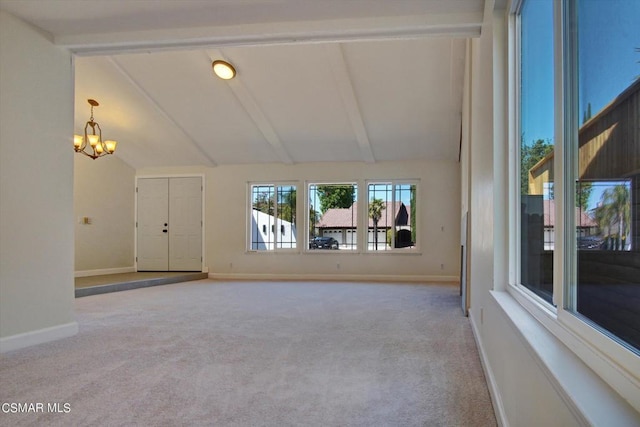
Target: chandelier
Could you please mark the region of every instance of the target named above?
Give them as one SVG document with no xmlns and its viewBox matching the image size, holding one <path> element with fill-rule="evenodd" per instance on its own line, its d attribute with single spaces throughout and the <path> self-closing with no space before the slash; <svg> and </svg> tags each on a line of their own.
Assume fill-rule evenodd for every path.
<svg viewBox="0 0 640 427">
<path fill-rule="evenodd" d="M 99 124 L 94 120 L 93 113 L 93 108 L 99 106 L 98 102 L 92 99 L 88 99 L 88 102 L 91 106 L 91 115 L 89 121 L 86 122 L 84 130 L 84 136 L 80 135 L 74 135 L 74 150 L 79 153 L 81 153 L 93 159 L 109 154 L 113 154 L 116 148 L 117 142 L 112 140 L 103 141 Z"/>
</svg>

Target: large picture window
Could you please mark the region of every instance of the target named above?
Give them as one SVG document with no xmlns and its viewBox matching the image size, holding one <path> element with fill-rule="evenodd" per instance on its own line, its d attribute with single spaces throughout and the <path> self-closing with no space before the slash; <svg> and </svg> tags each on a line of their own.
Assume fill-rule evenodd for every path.
<svg viewBox="0 0 640 427">
<path fill-rule="evenodd" d="M 640 15 L 640 2 L 624 0 L 564 0 L 559 3 L 552 0 L 523 0 L 515 21 L 514 33 L 519 54 L 517 71 L 519 118 L 516 124 L 519 150 L 518 163 L 520 184 L 517 201 L 519 217 L 518 264 L 518 283 L 551 305 L 555 302 L 558 322 L 592 342 L 594 336 L 605 337 L 611 348 L 597 349 L 621 361 L 622 350 L 640 354 L 640 69 L 640 41 L 637 28 Z M 554 63 L 554 58 L 562 52 L 562 64 Z"/>
<path fill-rule="evenodd" d="M 569 71 L 578 83 L 569 89 L 567 99 L 571 117 L 566 144 L 568 154 L 574 167 L 567 168 L 565 178 L 575 196 L 568 199 L 567 204 L 574 202 L 576 216 L 568 219 L 571 227 L 575 227 L 576 237 L 569 248 L 574 268 L 567 272 L 567 308 L 624 344 L 640 350 L 640 115 L 640 41 L 638 27 L 640 16 L 640 2 L 624 0 L 589 0 L 572 3 L 569 19 L 576 49 L 569 51 L 569 60 L 578 67 Z"/>
<path fill-rule="evenodd" d="M 519 181 L 510 194 L 513 206 L 509 229 L 518 236 L 510 242 L 510 285 L 507 289 L 529 312 L 610 386 L 638 408 L 637 390 L 640 355 L 640 131 L 640 41 L 637 30 L 640 17 L 640 2 L 625 0 L 521 0 L 514 2 L 515 11 L 510 28 L 510 53 L 519 59 L 511 71 L 515 89 L 512 100 L 518 111 L 510 123 L 515 151 L 510 178 Z"/>
<path fill-rule="evenodd" d="M 356 183 L 311 183 L 308 187 L 309 202 L 308 209 L 308 229 L 309 250 L 356 250 L 358 237 L 357 188 Z"/>
<path fill-rule="evenodd" d="M 296 198 L 297 190 L 295 185 L 253 184 L 250 187 L 250 216 L 249 249 L 253 251 L 271 251 L 281 249 L 293 249 L 297 248 L 296 207 Z"/>
</svg>

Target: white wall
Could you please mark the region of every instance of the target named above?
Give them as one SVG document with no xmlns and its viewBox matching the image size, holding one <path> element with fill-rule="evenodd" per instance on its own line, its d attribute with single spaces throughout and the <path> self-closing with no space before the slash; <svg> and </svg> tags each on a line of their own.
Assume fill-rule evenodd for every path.
<svg viewBox="0 0 640 427">
<path fill-rule="evenodd" d="M 507 206 L 494 204 L 496 180 L 504 179 L 504 166 L 494 163 L 495 152 L 500 149 L 501 127 L 494 127 L 494 122 L 504 119 L 498 100 L 494 100 L 494 77 L 494 65 L 501 62 L 493 56 L 502 55 L 494 49 L 494 26 L 492 10 L 488 10 L 483 27 L 481 38 L 472 40 L 472 64 L 470 154 L 470 203 L 471 219 L 470 272 L 470 316 L 481 348 L 488 379 L 492 388 L 495 406 L 506 425 L 530 426 L 541 425 L 575 425 L 576 421 L 537 363 L 522 343 L 522 339 L 509 323 L 501 309 L 491 297 L 490 291 L 505 285 L 495 282 L 494 262 L 496 249 L 494 235 L 505 235 L 508 230 L 506 224 L 496 221 L 496 217 L 502 216 Z M 496 267 L 506 270 L 508 265 Z"/>
<path fill-rule="evenodd" d="M 458 162 L 391 162 L 370 164 L 360 163 L 321 163 L 290 165 L 255 165 L 223 166 L 207 169 L 150 169 L 137 171 L 138 176 L 144 175 L 206 173 L 205 240 L 206 262 L 212 277 L 239 278 L 325 278 L 336 279 L 351 278 L 458 281 L 459 275 L 459 250 L 460 170 Z M 247 186 L 249 182 L 296 181 L 301 192 L 306 180 L 321 182 L 356 182 L 363 189 L 366 179 L 419 179 L 418 224 L 421 253 L 416 255 L 401 254 L 356 254 L 340 251 L 283 254 L 247 253 L 246 248 L 247 220 Z M 304 212 L 303 197 L 298 197 L 298 211 Z M 298 241 L 305 241 L 300 235 Z"/>
<path fill-rule="evenodd" d="M 74 288 L 73 275 L 73 154 L 72 145 L 73 123 L 73 77 L 71 57 L 69 53 L 53 46 L 46 36 L 7 13 L 0 11 L 0 351 L 5 351 L 31 344 L 74 334 L 78 330 L 73 313 Z"/>
<path fill-rule="evenodd" d="M 100 274 L 134 269 L 134 239 L 135 170 L 114 155 L 100 158 L 95 160 L 80 154 L 75 154 L 74 167 L 74 211 L 75 233 L 75 270 L 77 275 Z M 80 219 L 84 217 L 90 218 L 90 224 L 81 224 Z"/>
</svg>

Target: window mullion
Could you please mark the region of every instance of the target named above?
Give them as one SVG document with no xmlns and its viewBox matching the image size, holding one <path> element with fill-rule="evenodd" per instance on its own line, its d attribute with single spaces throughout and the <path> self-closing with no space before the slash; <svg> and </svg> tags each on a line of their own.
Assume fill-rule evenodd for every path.
<svg viewBox="0 0 640 427">
<path fill-rule="evenodd" d="M 358 200 L 362 200 L 362 205 L 366 209 L 360 209 L 356 221 L 358 226 L 357 230 L 363 230 L 357 234 L 357 239 L 356 243 L 359 252 L 367 252 L 368 250 L 369 217 L 368 212 L 368 206 L 369 202 L 368 197 L 369 185 L 371 184 L 367 181 L 362 182 L 358 182 Z"/>
<path fill-rule="evenodd" d="M 554 243 L 555 249 L 553 259 L 554 268 L 553 273 L 553 302 L 554 306 L 562 308 L 567 300 L 563 285 L 567 283 L 565 273 L 567 269 L 564 262 L 566 257 L 566 237 L 567 225 L 564 220 L 567 209 L 571 209 L 566 203 L 565 194 L 571 194 L 566 185 L 568 181 L 565 172 L 565 163 L 570 151 L 565 143 L 567 139 L 565 133 L 565 106 L 564 77 L 565 73 L 563 44 L 564 40 L 563 21 L 565 15 L 562 2 L 555 2 L 553 11 L 554 41 L 554 101 L 555 111 L 560 113 L 555 115 L 554 138 L 555 142 L 554 183 L 554 190 L 556 205 L 554 222 L 557 237 Z"/>
<path fill-rule="evenodd" d="M 274 221 L 272 232 L 273 230 L 273 239 L 274 251 L 278 251 L 278 245 L 279 227 L 278 223 L 279 221 L 278 202 L 277 202 L 280 188 L 278 185 L 274 185 L 274 189 L 272 202 L 274 207 L 273 210 L 274 213 L 273 218 L 273 223 Z"/>
<path fill-rule="evenodd" d="M 510 49 L 511 57 L 509 63 L 513 67 L 510 72 L 511 80 L 510 85 L 512 96 L 509 110 L 515 113 L 508 119 L 513 126 L 510 136 L 512 141 L 516 141 L 511 146 L 509 161 L 509 176 L 513 178 L 508 181 L 514 183 L 509 187 L 510 205 L 517 209 L 510 209 L 509 227 L 510 247 L 509 253 L 514 254 L 509 261 L 510 270 L 509 279 L 510 284 L 517 285 L 521 283 L 521 239 L 520 226 L 521 222 L 520 197 L 521 180 L 520 175 L 519 161 L 521 154 L 521 144 L 518 142 L 522 133 L 520 124 L 521 110 L 521 93 L 520 86 L 521 64 L 521 50 L 520 46 L 521 16 L 518 11 L 511 19 L 511 44 Z M 522 3 L 518 2 L 517 9 L 521 9 Z"/>
<path fill-rule="evenodd" d="M 396 228 L 395 219 L 396 195 L 396 189 L 395 182 L 392 181 L 390 184 L 391 192 L 391 222 L 389 230 L 391 231 L 390 236 L 391 234 L 390 245 L 392 251 L 395 247 Z M 386 232 L 385 234 L 385 240 L 386 238 Z"/>
<path fill-rule="evenodd" d="M 563 192 L 561 202 L 561 213 L 565 212 L 560 223 L 564 228 L 562 235 L 562 263 L 564 270 L 561 278 L 563 285 L 563 301 L 562 308 L 575 309 L 577 304 L 577 271 L 576 234 L 575 215 L 566 214 L 575 211 L 575 179 L 578 175 L 577 168 L 578 113 L 578 62 L 577 39 L 577 9 L 574 0 L 563 2 L 561 23 L 563 28 L 562 34 L 563 58 L 564 67 L 562 71 L 562 127 L 560 131 L 563 138 L 562 143 L 563 156 L 561 165 L 563 169 L 560 175 L 563 181 Z"/>
</svg>

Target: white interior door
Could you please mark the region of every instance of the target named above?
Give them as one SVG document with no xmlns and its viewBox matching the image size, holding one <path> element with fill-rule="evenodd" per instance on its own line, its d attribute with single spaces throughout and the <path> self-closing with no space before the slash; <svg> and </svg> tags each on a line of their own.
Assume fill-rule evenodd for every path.
<svg viewBox="0 0 640 427">
<path fill-rule="evenodd" d="M 169 258 L 168 247 L 169 238 L 168 229 L 169 222 L 168 193 L 168 180 L 164 178 L 146 178 L 138 180 L 137 199 L 137 267 L 138 271 L 167 271 Z"/>
<path fill-rule="evenodd" d="M 169 271 L 200 271 L 202 267 L 202 183 L 199 177 L 169 178 L 169 216 L 170 220 L 169 237 Z"/>
<path fill-rule="evenodd" d="M 177 177 L 175 178 L 142 178 L 138 180 L 137 196 L 138 200 L 137 236 L 137 271 L 201 271 L 202 267 L 202 181 L 200 177 Z"/>
</svg>

